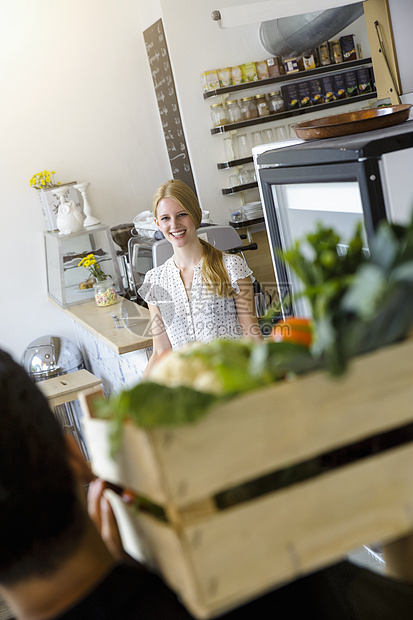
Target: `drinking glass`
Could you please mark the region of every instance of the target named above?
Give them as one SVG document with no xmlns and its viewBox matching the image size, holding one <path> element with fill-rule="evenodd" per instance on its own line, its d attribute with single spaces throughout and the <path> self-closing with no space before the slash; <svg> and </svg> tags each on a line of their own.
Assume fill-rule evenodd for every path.
<svg viewBox="0 0 413 620">
<path fill-rule="evenodd" d="M 272 128 L 267 128 L 263 130 L 262 131 L 262 138 L 264 143 L 270 143 L 274 141 L 274 134 Z"/>
<path fill-rule="evenodd" d="M 261 131 L 254 131 L 256 132 L 252 132 L 252 141 L 254 147 L 263 143 L 263 139 Z"/>
<path fill-rule="evenodd" d="M 243 158 L 250 157 L 251 155 L 251 150 L 248 139 L 246 134 L 242 134 L 237 137 L 236 143 L 237 147 L 237 153 L 239 158 Z"/>
<path fill-rule="evenodd" d="M 237 159 L 237 152 L 235 140 L 230 136 L 224 138 L 224 143 L 225 157 L 227 161 L 231 161 Z"/>
<path fill-rule="evenodd" d="M 276 130 L 276 137 L 277 141 L 287 140 L 288 137 L 286 129 L 284 126 L 278 126 Z"/>
</svg>

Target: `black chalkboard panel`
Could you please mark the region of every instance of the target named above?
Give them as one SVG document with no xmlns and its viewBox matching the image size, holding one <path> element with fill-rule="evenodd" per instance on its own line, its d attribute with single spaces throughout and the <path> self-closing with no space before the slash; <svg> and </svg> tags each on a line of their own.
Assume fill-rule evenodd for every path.
<svg viewBox="0 0 413 620">
<path fill-rule="evenodd" d="M 180 179 L 186 183 L 196 192 L 191 166 L 175 89 L 175 86 L 162 20 L 160 19 L 143 33 L 160 115 L 169 158 L 174 179 Z"/>
</svg>

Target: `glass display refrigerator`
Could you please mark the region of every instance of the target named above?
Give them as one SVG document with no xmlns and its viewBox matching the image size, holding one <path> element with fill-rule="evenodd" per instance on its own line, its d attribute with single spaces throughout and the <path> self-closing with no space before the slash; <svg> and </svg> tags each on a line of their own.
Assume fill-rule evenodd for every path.
<svg viewBox="0 0 413 620">
<path fill-rule="evenodd" d="M 369 241 L 380 221 L 384 219 L 404 225 L 410 219 L 413 205 L 413 121 L 407 121 L 399 125 L 336 138 L 306 141 L 296 139 L 288 142 L 263 145 L 253 148 L 253 155 L 281 306 L 280 316 L 293 315 L 309 316 L 309 309 L 303 298 L 294 299 L 294 294 L 300 290 L 300 283 L 280 257 L 278 252 L 289 248 L 308 233 L 315 231 L 317 222 L 333 227 L 341 237 L 339 252 L 346 252 L 346 243 L 353 235 L 357 223 L 361 221 L 367 253 Z"/>
</svg>

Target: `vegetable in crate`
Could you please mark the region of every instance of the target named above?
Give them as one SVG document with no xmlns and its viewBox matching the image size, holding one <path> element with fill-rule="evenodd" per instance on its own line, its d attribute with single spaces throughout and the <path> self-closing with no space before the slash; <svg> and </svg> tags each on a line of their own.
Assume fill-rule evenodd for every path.
<svg viewBox="0 0 413 620">
<path fill-rule="evenodd" d="M 364 249 L 360 225 L 358 225 L 345 253 L 339 252 L 340 237 L 333 230 L 319 224 L 317 230 L 282 255 L 284 259 L 296 273 L 303 283 L 303 291 L 297 294 L 307 296 L 312 311 L 314 326 L 312 352 L 325 363 L 332 374 L 338 375 L 344 372 L 351 356 L 372 350 L 398 340 L 406 335 L 413 321 L 413 220 L 405 227 L 382 221 L 370 244 L 370 254 Z"/>
<path fill-rule="evenodd" d="M 236 340 L 221 339 L 206 343 L 193 343 L 165 354 L 153 368 L 149 381 L 141 382 L 135 386 L 96 403 L 97 416 L 113 420 L 112 448 L 114 452 L 120 444 L 122 423 L 129 419 L 142 428 L 185 424 L 197 421 L 216 403 L 254 389 L 267 385 L 292 373 L 300 373 L 313 369 L 316 364 L 307 347 L 291 342 L 276 343 L 271 341 L 257 342 L 244 339 Z"/>
</svg>

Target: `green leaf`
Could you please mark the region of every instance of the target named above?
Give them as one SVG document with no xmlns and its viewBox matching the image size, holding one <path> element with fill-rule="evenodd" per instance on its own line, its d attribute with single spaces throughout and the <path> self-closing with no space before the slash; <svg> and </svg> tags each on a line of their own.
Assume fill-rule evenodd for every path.
<svg viewBox="0 0 413 620">
<path fill-rule="evenodd" d="M 370 261 L 379 266 L 384 270 L 389 271 L 394 263 L 395 261 L 400 247 L 396 235 L 386 222 L 383 222 L 379 227 L 373 239 L 370 244 Z"/>
<path fill-rule="evenodd" d="M 103 402 L 97 403 L 96 411 L 97 417 L 110 418 L 112 423 L 111 434 L 111 441 L 112 455 L 118 450 L 121 441 L 123 424 L 128 419 L 134 422 L 140 428 L 152 428 L 162 426 L 176 426 L 195 422 L 201 418 L 213 404 L 217 402 L 220 398 L 210 393 L 200 392 L 188 387 L 182 386 L 172 388 L 147 381 L 139 383 L 129 390 L 125 390 Z"/>
<path fill-rule="evenodd" d="M 342 309 L 349 312 L 353 312 L 363 319 L 373 318 L 377 313 L 380 300 L 382 297 L 386 288 L 386 278 L 381 268 L 373 264 L 365 264 L 360 267 L 351 284 L 345 293 L 342 299 L 341 304 Z"/>
</svg>

